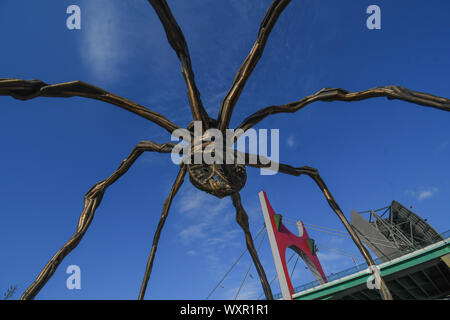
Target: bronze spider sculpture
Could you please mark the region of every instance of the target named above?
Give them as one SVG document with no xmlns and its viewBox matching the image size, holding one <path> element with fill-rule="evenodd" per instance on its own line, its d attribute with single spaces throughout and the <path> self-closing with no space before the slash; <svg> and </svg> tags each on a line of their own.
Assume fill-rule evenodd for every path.
<svg viewBox="0 0 450 320">
<path fill-rule="evenodd" d="M 188 47 L 183 34 L 165 0 L 149 0 L 164 27 L 168 41 L 180 60 L 182 72 L 187 88 L 188 99 L 194 121 L 200 121 L 204 129 L 215 128 L 223 132 L 228 128 L 233 110 L 245 85 L 262 54 L 267 40 L 277 20 L 291 0 L 274 0 L 267 11 L 259 29 L 257 38 L 250 52 L 239 69 L 230 89 L 223 100 L 217 120 L 210 118 L 204 108 L 194 78 Z M 164 203 L 162 213 L 154 237 L 138 299 L 143 299 L 151 272 L 160 236 L 173 199 L 182 184 L 187 173 L 194 186 L 219 198 L 230 196 L 236 211 L 236 220 L 244 232 L 247 247 L 257 270 L 266 298 L 274 299 L 264 270 L 259 260 L 250 232 L 247 213 L 242 205 L 239 192 L 246 183 L 246 166 L 261 168 L 271 167 L 269 162 L 259 160 L 255 163 L 249 160 L 251 155 L 245 154 L 245 164 L 189 164 L 181 163 L 179 172 L 168 196 Z M 165 117 L 136 103 L 89 84 L 79 81 L 56 84 L 48 84 L 38 80 L 0 79 L 0 95 L 10 96 L 20 100 L 27 100 L 39 97 L 82 97 L 99 100 L 120 107 L 155 123 L 170 133 L 181 128 Z M 142 153 L 149 152 L 170 153 L 176 144 L 170 142 L 161 144 L 150 141 L 141 141 L 110 177 L 95 184 L 84 196 L 84 207 L 78 222 L 76 232 L 49 261 L 35 280 L 23 294 L 20 299 L 33 299 L 47 282 L 65 257 L 78 245 L 89 227 L 106 189 L 126 173 L 131 166 Z M 330 89 L 323 89 L 314 94 L 297 101 L 286 104 L 266 107 L 247 117 L 237 128 L 246 131 L 270 115 L 280 113 L 293 113 L 316 101 L 356 101 L 379 97 L 401 100 L 450 112 L 450 100 L 396 86 L 384 86 L 357 92 L 349 92 L 340 88 Z M 277 171 L 294 176 L 306 175 L 313 179 L 324 195 L 331 208 L 342 222 L 370 267 L 375 264 L 371 256 L 351 227 L 330 191 L 316 169 L 309 167 L 296 167 L 279 163 Z M 390 292 L 381 277 L 381 294 L 383 299 L 392 299 Z M 187 129 L 192 132 L 192 124 Z"/>
</svg>

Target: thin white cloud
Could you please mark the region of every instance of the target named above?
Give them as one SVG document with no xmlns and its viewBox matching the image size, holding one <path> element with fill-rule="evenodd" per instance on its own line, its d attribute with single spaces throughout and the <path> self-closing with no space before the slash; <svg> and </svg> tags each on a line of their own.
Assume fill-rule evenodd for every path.
<svg viewBox="0 0 450 320">
<path fill-rule="evenodd" d="M 338 254 L 339 253 L 331 252 L 318 252 L 317 255 L 319 259 L 319 261 L 324 262 L 329 262 L 333 261 L 342 260 L 343 258 L 343 256 Z"/>
<path fill-rule="evenodd" d="M 239 229 L 235 229 L 220 234 L 213 237 L 208 238 L 207 242 L 211 245 L 215 246 L 219 248 L 223 248 L 224 247 L 232 241 L 237 240 L 242 231 L 238 230 Z"/>
<path fill-rule="evenodd" d="M 125 32 L 122 30 L 119 18 L 120 9 L 117 2 L 108 0 L 97 0 L 95 1 L 85 1 L 81 8 L 82 12 L 82 44 L 80 49 L 83 61 L 91 73 L 93 78 L 104 83 L 115 82 L 118 78 L 120 73 L 119 64 L 129 58 L 129 52 L 126 44 L 127 42 Z"/>
<path fill-rule="evenodd" d="M 235 211 L 229 198 L 219 199 L 202 191 L 196 189 L 192 186 L 181 189 L 176 208 L 180 215 L 178 226 L 179 230 L 178 235 L 182 241 L 183 245 L 187 246 L 189 251 L 195 250 L 196 255 L 206 263 L 208 271 L 221 277 L 237 254 L 239 254 L 237 247 L 242 248 L 244 239 L 242 230 L 237 225 L 234 221 Z"/>
<path fill-rule="evenodd" d="M 294 135 L 290 135 L 287 140 L 287 145 L 291 148 L 293 148 L 295 144 L 295 142 Z"/>
<path fill-rule="evenodd" d="M 229 199 L 220 199 L 192 187 L 183 189 L 179 197 L 179 202 L 178 210 L 183 216 L 182 229 L 178 235 L 187 243 L 197 240 L 205 240 L 205 243 L 212 246 L 223 246 L 232 242 L 237 236 L 239 230 L 230 230 L 225 227 L 226 223 L 231 221 L 234 214 L 234 210 Z"/>
<path fill-rule="evenodd" d="M 195 240 L 201 239 L 206 237 L 205 229 L 206 225 L 205 223 L 201 223 L 203 224 L 198 224 L 192 225 L 183 229 L 179 234 L 185 243 L 188 243 Z"/>
<path fill-rule="evenodd" d="M 232 285 L 227 283 L 222 283 L 222 287 L 223 291 L 218 291 L 214 299 L 232 300 L 253 300 L 257 299 L 260 295 L 262 291 L 260 282 L 258 277 L 254 277 L 254 280 L 248 277 L 243 285 L 239 291 L 241 284 L 242 279 L 233 281 Z M 236 294 L 238 294 L 237 299 L 236 298 Z"/>
<path fill-rule="evenodd" d="M 418 200 L 423 200 L 429 198 L 433 196 L 433 191 L 429 190 L 424 191 L 420 192 L 418 196 Z"/>
<path fill-rule="evenodd" d="M 430 198 L 436 195 L 439 191 L 439 189 L 435 187 L 425 188 L 422 187 L 416 190 L 406 190 L 405 193 L 406 194 L 415 198 L 420 201 Z"/>
<path fill-rule="evenodd" d="M 219 214 L 223 212 L 229 205 L 229 201 L 219 199 L 213 196 L 199 190 L 193 188 L 189 188 L 184 190 L 180 196 L 180 204 L 179 211 L 187 214 L 189 217 L 194 218 L 202 217 L 206 221 L 210 221 Z"/>
<path fill-rule="evenodd" d="M 188 250 L 186 253 L 186 255 L 191 256 L 195 256 L 197 255 L 197 251 L 195 250 Z"/>
<path fill-rule="evenodd" d="M 260 294 L 261 290 L 261 285 L 258 281 L 254 281 L 250 282 L 247 280 L 244 284 L 239 293 L 237 300 L 246 300 L 257 299 Z M 234 295 L 232 298 L 234 299 L 238 289 L 237 287 L 234 291 Z"/>
</svg>

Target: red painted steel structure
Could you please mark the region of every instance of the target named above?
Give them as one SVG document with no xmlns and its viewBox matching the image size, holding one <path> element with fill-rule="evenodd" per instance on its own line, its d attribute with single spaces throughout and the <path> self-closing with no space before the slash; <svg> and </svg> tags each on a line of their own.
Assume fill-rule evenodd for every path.
<svg viewBox="0 0 450 320">
<path fill-rule="evenodd" d="M 298 221 L 297 225 L 299 230 L 299 236 L 295 235 L 283 225 L 281 215 L 276 214 L 269 202 L 266 193 L 263 191 L 264 198 L 268 211 L 276 244 L 281 262 L 284 274 L 291 296 L 294 294 L 294 289 L 287 269 L 286 256 L 286 249 L 289 248 L 293 250 L 301 256 L 301 257 L 309 267 L 319 282 L 325 283 L 327 280 L 317 256 L 314 251 L 314 248 L 311 248 L 311 240 L 302 222 Z M 268 232 L 271 229 L 267 228 Z"/>
</svg>

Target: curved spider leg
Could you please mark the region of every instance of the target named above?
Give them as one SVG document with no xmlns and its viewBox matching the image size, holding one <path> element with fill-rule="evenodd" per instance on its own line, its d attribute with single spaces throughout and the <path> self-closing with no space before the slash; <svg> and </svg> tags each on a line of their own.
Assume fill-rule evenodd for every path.
<svg viewBox="0 0 450 320">
<path fill-rule="evenodd" d="M 245 210 L 242 205 L 241 200 L 240 194 L 237 192 L 230 195 L 232 199 L 233 204 L 236 209 L 236 220 L 243 230 L 245 235 L 246 242 L 247 248 L 251 256 L 258 273 L 265 295 L 267 300 L 273 300 L 273 296 L 270 285 L 268 281 L 263 267 L 260 261 L 256 250 L 254 244 L 250 231 L 248 220 L 248 216 Z"/>
<path fill-rule="evenodd" d="M 4 95 L 9 96 L 19 100 L 27 100 L 39 97 L 73 97 L 75 96 L 89 98 L 106 102 L 117 106 L 136 114 L 161 126 L 171 133 L 180 127 L 170 121 L 162 115 L 152 111 L 134 102 L 111 93 L 95 86 L 79 81 L 75 81 L 56 84 L 47 84 L 39 80 L 5 79 L 0 79 L 0 96 Z"/>
<path fill-rule="evenodd" d="M 248 117 L 239 125 L 237 129 L 243 129 L 244 132 L 258 123 L 270 115 L 280 113 L 293 113 L 301 109 L 311 103 L 317 101 L 325 101 L 329 102 L 336 101 L 358 101 L 378 97 L 385 97 L 391 100 L 396 99 L 428 107 L 439 109 L 445 111 L 450 111 L 450 101 L 449 99 L 411 90 L 403 87 L 393 85 L 391 86 L 378 87 L 358 92 L 349 92 L 340 88 L 332 88 L 334 89 L 325 88 L 312 95 L 306 97 L 298 101 L 289 103 L 284 105 L 270 106 L 259 110 Z"/>
<path fill-rule="evenodd" d="M 375 268 L 376 264 L 356 233 L 349 223 L 333 196 L 320 175 L 319 174 L 318 170 L 307 166 L 295 168 L 289 165 L 279 164 L 278 167 L 278 171 L 287 174 L 295 176 L 307 175 L 316 183 L 324 195 L 329 205 L 341 221 L 357 247 L 370 267 L 375 273 L 378 269 Z M 375 276 L 380 280 L 380 293 L 384 301 L 385 300 L 392 300 L 392 296 L 382 277 L 379 273 Z M 273 164 L 269 159 L 265 158 L 265 161 L 261 161 L 255 164 L 247 164 L 250 166 L 254 167 L 271 169 Z M 249 159 L 252 155 L 245 154 L 246 158 Z"/>
<path fill-rule="evenodd" d="M 164 203 L 162 212 L 159 223 L 155 232 L 152 246 L 149 257 L 147 263 L 145 272 L 138 299 L 143 301 L 150 276 L 158 244 L 159 239 L 167 217 L 172 201 L 179 189 L 183 183 L 186 174 L 187 168 L 186 164 L 182 164 L 180 170 L 174 183 L 172 186 L 169 196 L 166 199 Z"/>
<path fill-rule="evenodd" d="M 200 94 L 195 82 L 189 51 L 186 41 L 181 29 L 174 18 L 166 1 L 164 0 L 148 0 L 156 12 L 165 30 L 167 38 L 181 63 L 182 73 L 186 83 L 188 92 L 187 93 L 189 102 L 194 120 L 201 120 L 206 129 L 208 129 L 209 117 L 201 101 Z"/>
<path fill-rule="evenodd" d="M 126 173 L 131 166 L 143 152 L 148 151 L 164 153 L 170 153 L 174 147 L 173 143 L 158 144 L 150 141 L 141 141 L 132 151 L 126 159 L 122 161 L 120 165 L 114 173 L 108 178 L 97 183 L 88 191 L 84 197 L 84 207 L 79 219 L 77 227 L 75 232 L 72 236 L 56 254 L 51 259 L 45 266 L 34 282 L 28 288 L 21 297 L 22 300 L 34 299 L 34 298 L 55 272 L 57 268 L 63 260 L 72 250 L 76 248 L 86 232 L 94 217 L 95 211 L 100 204 L 104 194 L 107 188 L 119 179 L 122 175 Z"/>
<path fill-rule="evenodd" d="M 250 52 L 239 69 L 234 79 L 231 87 L 222 102 L 218 117 L 219 125 L 219 130 L 224 130 L 228 127 L 232 114 L 234 108 L 246 83 L 262 55 L 268 38 L 273 28 L 279 17 L 285 8 L 290 2 L 290 0 L 275 0 L 271 5 L 267 11 L 260 26 L 257 38 Z"/>
</svg>

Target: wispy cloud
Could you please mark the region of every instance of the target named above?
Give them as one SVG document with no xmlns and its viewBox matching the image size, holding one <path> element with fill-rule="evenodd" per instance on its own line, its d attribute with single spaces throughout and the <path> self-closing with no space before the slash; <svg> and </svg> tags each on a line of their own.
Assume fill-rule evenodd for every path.
<svg viewBox="0 0 450 320">
<path fill-rule="evenodd" d="M 196 256 L 198 254 L 196 250 L 188 250 L 186 253 L 186 255 L 191 256 Z"/>
<path fill-rule="evenodd" d="M 183 216 L 180 223 L 181 228 L 178 234 L 184 244 L 190 246 L 195 244 L 197 253 L 200 254 L 207 259 L 209 264 L 218 269 L 223 270 L 224 264 L 220 257 L 216 254 L 215 250 L 222 250 L 227 247 L 241 244 L 240 230 L 232 224 L 235 212 L 230 200 L 227 198 L 221 200 L 214 197 L 192 187 L 186 188 L 181 191 L 178 210 Z"/>
<path fill-rule="evenodd" d="M 220 280 L 238 258 L 245 249 L 244 233 L 235 221 L 235 210 L 229 198 L 220 200 L 214 197 L 196 189 L 191 186 L 181 191 L 178 210 L 182 215 L 179 224 L 180 230 L 178 234 L 184 245 L 188 247 L 186 255 L 193 256 L 201 260 L 210 277 Z M 242 259 L 216 290 L 210 299 L 234 299 L 251 259 L 247 252 Z M 252 270 L 252 277 L 248 277 L 239 295 L 238 299 L 256 299 L 261 293 L 261 286 L 257 272 Z"/>
<path fill-rule="evenodd" d="M 294 135 L 291 134 L 287 139 L 287 143 L 288 147 L 293 148 L 295 144 L 295 142 Z"/>
<path fill-rule="evenodd" d="M 241 231 L 237 229 L 233 230 L 232 230 L 222 233 L 216 237 L 211 237 L 207 240 L 208 244 L 221 248 L 225 247 L 226 245 L 230 243 L 230 241 L 236 240 Z"/>
<path fill-rule="evenodd" d="M 227 208 L 228 208 L 230 203 L 228 199 L 224 199 L 220 200 L 206 193 L 196 189 L 192 188 L 187 188 L 180 196 L 180 202 L 183 205 L 179 207 L 180 212 L 184 212 L 188 213 L 188 216 L 195 218 L 202 217 L 204 221 L 209 222 L 213 220 L 217 215 L 221 213 Z"/>
<path fill-rule="evenodd" d="M 241 287 L 241 282 L 235 281 L 231 284 L 223 284 L 221 288 L 225 289 L 221 292 L 219 291 L 216 297 L 217 299 L 232 300 L 252 300 L 256 299 L 260 296 L 261 292 L 261 285 L 256 276 L 254 279 L 248 278 L 247 277 L 246 281 L 239 291 L 240 285 Z M 236 293 L 238 295 L 236 298 Z"/>
<path fill-rule="evenodd" d="M 343 256 L 338 254 L 339 253 L 331 252 L 318 252 L 317 255 L 320 261 L 323 262 L 335 262 L 343 259 Z"/>
<path fill-rule="evenodd" d="M 439 191 L 439 189 L 435 187 L 431 187 L 427 188 L 422 187 L 415 190 L 406 190 L 405 193 L 406 195 L 411 196 L 415 198 L 420 201 L 423 200 L 430 198 L 436 195 Z"/>
<path fill-rule="evenodd" d="M 256 299 L 259 295 L 261 290 L 261 286 L 259 282 L 258 281 L 254 281 L 250 282 L 247 281 L 241 289 L 237 298 L 239 300 L 247 300 Z M 232 298 L 234 299 L 238 288 L 233 289 L 234 295 Z"/>
<path fill-rule="evenodd" d="M 431 190 L 426 190 L 419 193 L 418 198 L 418 200 L 424 200 L 424 199 L 432 197 L 437 191 L 437 189 L 435 188 Z"/>
<path fill-rule="evenodd" d="M 207 237 L 206 230 L 205 232 L 206 223 L 200 223 L 202 224 L 198 224 L 192 225 L 183 229 L 179 234 L 182 239 L 183 239 L 184 243 L 188 243 L 195 240 L 205 238 Z"/>
<path fill-rule="evenodd" d="M 120 9 L 117 2 L 106 0 L 97 0 L 95 1 L 85 1 L 82 6 L 82 38 L 81 53 L 83 61 L 96 80 L 106 83 L 115 82 L 118 78 L 120 73 L 119 65 L 129 57 L 129 52 L 127 49 L 126 33 L 122 30 L 120 23 Z"/>
</svg>

